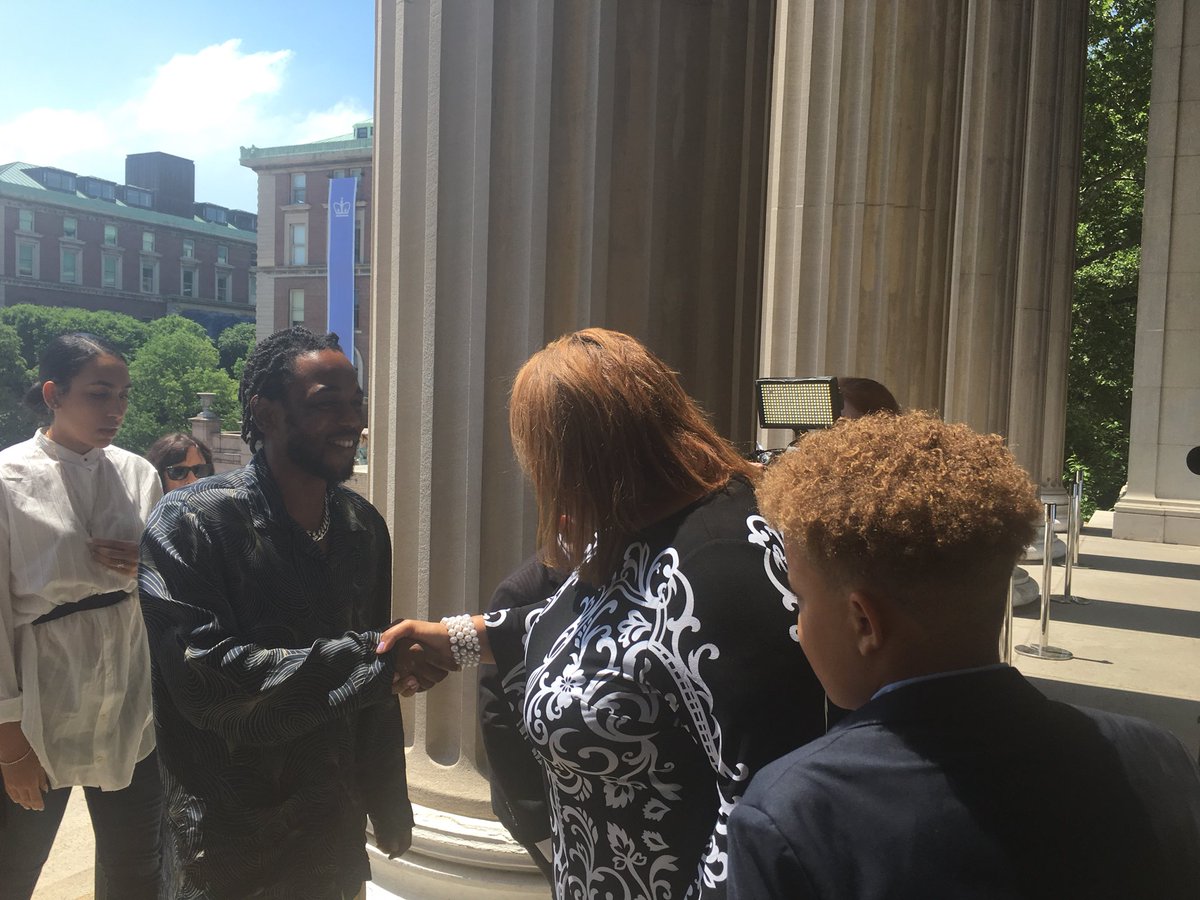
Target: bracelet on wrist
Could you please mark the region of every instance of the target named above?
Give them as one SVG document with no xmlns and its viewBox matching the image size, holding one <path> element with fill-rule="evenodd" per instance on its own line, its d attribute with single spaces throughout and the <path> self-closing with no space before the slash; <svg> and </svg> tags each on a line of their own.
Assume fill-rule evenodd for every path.
<svg viewBox="0 0 1200 900">
<path fill-rule="evenodd" d="M 26 752 L 16 759 L 10 761 L 0 760 L 0 766 L 13 766 L 25 761 L 33 752 L 32 746 L 28 746 Z"/>
<path fill-rule="evenodd" d="M 450 641 L 451 650 L 455 663 L 464 668 L 479 665 L 481 657 L 481 646 L 472 618 L 469 614 L 441 618 L 441 622 L 447 629 Z"/>
</svg>

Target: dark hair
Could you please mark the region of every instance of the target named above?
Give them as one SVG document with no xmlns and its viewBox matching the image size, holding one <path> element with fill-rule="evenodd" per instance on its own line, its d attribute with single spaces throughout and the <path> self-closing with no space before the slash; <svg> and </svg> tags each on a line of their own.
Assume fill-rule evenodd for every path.
<svg viewBox="0 0 1200 900">
<path fill-rule="evenodd" d="M 154 442 L 146 452 L 145 456 L 155 467 L 166 491 L 165 470 L 171 466 L 182 463 L 186 457 L 189 449 L 195 447 L 210 467 L 213 463 L 212 453 L 206 443 L 191 435 L 176 432 L 165 435 Z"/>
<path fill-rule="evenodd" d="M 868 415 L 879 412 L 899 414 L 900 408 L 892 393 L 881 383 L 870 378 L 837 376 L 837 384 L 842 397 L 863 415 Z"/>
<path fill-rule="evenodd" d="M 246 362 L 239 388 L 238 395 L 242 408 L 241 436 L 254 453 L 260 448 L 264 437 L 254 421 L 250 402 L 257 396 L 280 401 L 294 376 L 293 362 L 298 355 L 326 350 L 342 351 L 337 335 L 330 332 L 320 337 L 300 325 L 276 332 L 255 345 Z"/>
<path fill-rule="evenodd" d="M 87 332 L 71 332 L 54 337 L 43 349 L 39 359 L 38 380 L 28 390 L 24 399 L 25 405 L 43 418 L 52 415 L 43 398 L 43 387 L 48 381 L 58 385 L 64 394 L 69 388 L 71 382 L 90 361 L 102 356 L 113 356 L 125 363 L 124 356 L 106 339 Z"/>
</svg>

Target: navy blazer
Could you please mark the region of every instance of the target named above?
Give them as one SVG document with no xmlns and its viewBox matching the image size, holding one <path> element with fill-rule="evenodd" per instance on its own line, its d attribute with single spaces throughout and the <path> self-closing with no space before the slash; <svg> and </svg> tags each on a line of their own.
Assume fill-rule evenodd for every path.
<svg viewBox="0 0 1200 900">
<path fill-rule="evenodd" d="M 1010 667 L 944 676 L 903 686 L 870 701 L 826 735 L 776 761 L 758 774 L 730 819 L 730 900 L 766 900 L 770 898 L 1032 898 L 1200 898 L 1200 770 L 1177 738 L 1141 720 L 1084 709 L 1049 700 Z"/>
</svg>

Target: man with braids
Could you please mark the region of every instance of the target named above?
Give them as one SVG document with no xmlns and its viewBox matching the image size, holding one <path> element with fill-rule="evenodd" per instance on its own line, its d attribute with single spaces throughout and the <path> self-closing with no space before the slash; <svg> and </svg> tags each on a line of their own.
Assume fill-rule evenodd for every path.
<svg viewBox="0 0 1200 900">
<path fill-rule="evenodd" d="M 768 468 L 757 491 L 762 514 L 783 535 L 791 585 L 797 596 L 799 641 L 832 702 L 853 711 L 827 734 L 760 770 L 730 818 L 730 897 L 738 900 L 980 897 L 1195 898 L 1200 896 L 1200 774 L 1180 741 L 1146 722 L 1049 701 L 1016 670 L 999 663 L 998 641 L 1011 570 L 1030 538 L 1039 508 L 1032 485 L 997 436 L 983 436 L 918 412 L 899 416 L 868 416 L 810 436 Z"/>
<path fill-rule="evenodd" d="M 142 544 L 141 599 L 150 642 L 155 716 L 167 797 L 166 863 L 169 897 L 341 900 L 357 896 L 370 873 L 363 832 L 369 815 L 378 847 L 394 857 L 409 847 L 413 817 L 407 796 L 401 711 L 393 693 L 394 659 L 375 650 L 390 617 L 391 545 L 386 525 L 371 504 L 339 484 L 351 474 L 363 422 L 362 393 L 353 367 L 331 333 L 320 338 L 301 327 L 275 333 L 253 348 L 239 390 L 243 416 L 242 435 L 255 454 L 247 467 L 208 478 L 169 494 L 152 515 Z"/>
</svg>

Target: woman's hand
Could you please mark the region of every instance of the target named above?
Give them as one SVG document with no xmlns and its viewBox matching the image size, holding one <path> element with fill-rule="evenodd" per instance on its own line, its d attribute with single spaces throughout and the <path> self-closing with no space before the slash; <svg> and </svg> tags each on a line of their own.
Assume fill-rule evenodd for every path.
<svg viewBox="0 0 1200 900">
<path fill-rule="evenodd" d="M 26 809 L 40 811 L 44 809 L 43 793 L 49 790 L 48 778 L 35 752 L 30 752 L 21 761 L 0 767 L 6 792 L 13 801 Z"/>
<path fill-rule="evenodd" d="M 93 560 L 102 566 L 120 575 L 133 578 L 137 576 L 139 557 L 139 542 L 110 539 L 90 538 L 87 543 Z"/>
</svg>

